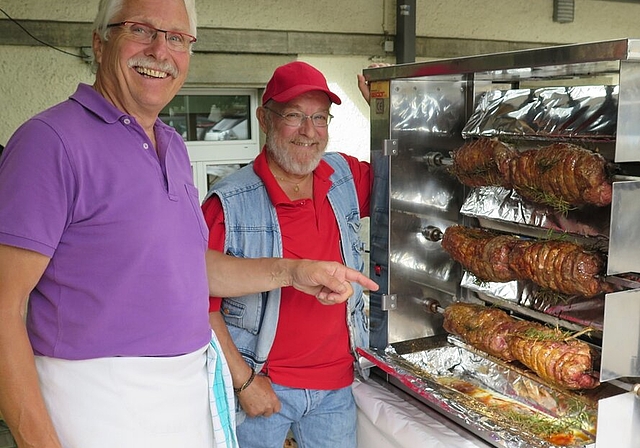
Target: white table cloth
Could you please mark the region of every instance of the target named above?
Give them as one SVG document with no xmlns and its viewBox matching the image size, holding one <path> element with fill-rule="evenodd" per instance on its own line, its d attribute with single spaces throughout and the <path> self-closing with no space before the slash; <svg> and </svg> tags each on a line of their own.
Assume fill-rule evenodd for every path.
<svg viewBox="0 0 640 448">
<path fill-rule="evenodd" d="M 468 432 L 460 426 L 428 408 L 422 409 L 403 399 L 386 389 L 375 381 L 371 379 L 365 382 L 355 381 L 352 387 L 358 410 L 357 430 L 358 434 L 358 448 L 416 448 L 420 447 L 437 448 L 490 448 L 491 446 Z"/>
</svg>

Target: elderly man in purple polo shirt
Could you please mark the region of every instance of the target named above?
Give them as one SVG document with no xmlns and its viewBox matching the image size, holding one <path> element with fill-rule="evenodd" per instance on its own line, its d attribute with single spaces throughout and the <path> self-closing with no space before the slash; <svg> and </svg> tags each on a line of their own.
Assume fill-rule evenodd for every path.
<svg viewBox="0 0 640 448">
<path fill-rule="evenodd" d="M 69 99 L 35 116 L 20 127 L 9 141 L 0 162 L 0 410 L 20 447 L 110 448 L 171 447 L 207 448 L 236 446 L 232 388 L 225 363 L 208 323 L 208 295 L 238 295 L 291 285 L 315 295 L 323 303 L 344 302 L 351 294 L 350 280 L 375 289 L 372 281 L 336 263 L 264 259 L 240 260 L 207 251 L 208 230 L 202 217 L 185 147 L 179 134 L 158 119 L 158 114 L 181 87 L 187 75 L 192 44 L 196 41 L 195 0 L 101 0 L 94 25 L 93 46 L 97 69 L 94 86 L 81 85 Z"/>
</svg>

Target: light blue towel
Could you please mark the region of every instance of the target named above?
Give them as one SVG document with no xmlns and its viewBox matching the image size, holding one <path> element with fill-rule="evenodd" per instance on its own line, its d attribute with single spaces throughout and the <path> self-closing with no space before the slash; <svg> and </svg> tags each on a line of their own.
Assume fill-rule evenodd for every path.
<svg viewBox="0 0 640 448">
<path fill-rule="evenodd" d="M 212 331 L 212 337 L 207 352 L 207 366 L 209 382 L 209 399 L 212 416 L 215 444 L 215 448 L 238 448 L 238 444 L 235 429 L 236 425 L 235 418 L 235 402 L 232 381 L 229 369 L 225 359 L 220 351 L 217 339 Z"/>
</svg>

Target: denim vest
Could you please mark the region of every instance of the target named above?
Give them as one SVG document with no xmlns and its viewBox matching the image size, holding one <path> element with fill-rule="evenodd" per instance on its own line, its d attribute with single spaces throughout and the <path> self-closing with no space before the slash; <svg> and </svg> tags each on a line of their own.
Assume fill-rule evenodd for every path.
<svg viewBox="0 0 640 448">
<path fill-rule="evenodd" d="M 238 257 L 254 258 L 263 257 L 283 257 L 281 232 L 275 208 L 271 202 L 263 182 L 255 173 L 252 163 L 216 183 L 206 197 L 216 194 L 220 198 L 223 210 L 226 230 L 224 249 L 225 253 Z M 254 370 L 260 371 L 266 361 L 274 340 L 279 316 L 281 292 L 279 288 L 271 291 L 234 298 L 226 298 L 222 300 L 221 312 L 236 346 L 244 358 Z M 363 246 L 359 236 L 360 220 L 359 205 L 353 177 L 348 164 L 339 153 L 327 153 L 323 158 L 335 171 L 330 177 L 332 184 L 328 193 L 328 199 L 336 217 L 339 228 L 342 258 L 345 265 L 362 272 L 364 266 L 361 251 Z M 351 349 L 357 361 L 356 347 L 368 347 L 368 321 L 364 311 L 363 287 L 353 282 L 354 293 L 347 301 L 347 320 Z M 355 363 L 361 375 L 367 375 Z"/>
</svg>

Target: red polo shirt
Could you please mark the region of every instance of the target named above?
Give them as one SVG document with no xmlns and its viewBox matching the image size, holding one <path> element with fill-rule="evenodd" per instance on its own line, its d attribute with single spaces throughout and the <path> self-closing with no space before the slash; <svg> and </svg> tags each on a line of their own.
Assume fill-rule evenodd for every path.
<svg viewBox="0 0 640 448">
<path fill-rule="evenodd" d="M 320 304 L 316 298 L 290 287 L 282 288 L 282 296 L 278 326 L 274 342 L 264 369 L 275 383 L 295 388 L 324 389 L 335 389 L 349 386 L 353 380 L 353 357 L 350 352 L 346 316 L 346 303 L 328 306 Z M 339 229 L 327 196 L 331 183 L 329 179 L 334 170 L 323 160 L 314 172 L 313 199 L 290 201 L 278 184 L 267 165 L 265 154 L 263 150 L 254 161 L 254 169 L 265 185 L 269 196 L 276 209 L 283 237 L 284 258 L 341 261 Z M 225 232 L 223 211 L 219 199 L 215 195 L 203 204 L 203 211 L 210 230 L 209 247 L 214 250 L 223 251 Z M 368 216 L 372 176 L 369 164 L 347 155 L 343 155 L 353 173 L 362 217 Z M 211 297 L 210 311 L 220 310 L 221 299 Z"/>
</svg>

